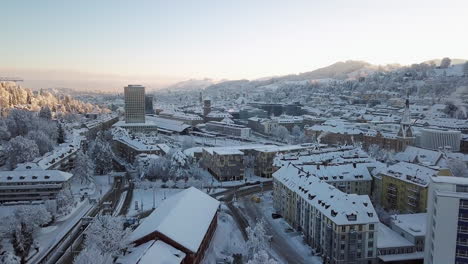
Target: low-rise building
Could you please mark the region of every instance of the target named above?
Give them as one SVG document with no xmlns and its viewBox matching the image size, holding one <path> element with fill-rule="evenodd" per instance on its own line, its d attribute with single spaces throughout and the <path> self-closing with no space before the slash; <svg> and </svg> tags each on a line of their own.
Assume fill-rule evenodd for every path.
<svg viewBox="0 0 468 264">
<path fill-rule="evenodd" d="M 0 203 L 24 201 L 38 201 L 55 199 L 58 193 L 69 185 L 69 181 L 73 175 L 69 173 L 57 170 L 49 170 L 36 169 L 30 170 L 0 171 Z"/>
<path fill-rule="evenodd" d="M 226 135 L 238 137 L 242 138 L 246 138 L 250 137 L 251 129 L 242 125 L 232 123 L 213 121 L 211 121 L 206 123 L 206 128 L 208 131 L 212 131 L 220 133 Z"/>
<path fill-rule="evenodd" d="M 244 153 L 237 148 L 221 147 L 216 148 L 204 148 L 202 155 L 203 165 L 217 180 L 222 181 L 233 181 L 240 180 L 244 179 Z"/>
<path fill-rule="evenodd" d="M 199 124 L 203 123 L 203 118 L 197 115 L 180 112 L 170 111 L 164 111 L 160 113 L 159 112 L 159 117 L 180 121 L 181 121 L 191 126 L 195 126 Z"/>
<path fill-rule="evenodd" d="M 143 250 L 137 250 L 141 247 L 145 247 L 146 243 L 154 241 L 158 243 L 162 242 L 166 245 L 158 245 L 173 253 L 175 249 L 186 255 L 180 262 L 181 255 L 176 260 L 180 263 L 189 264 L 196 264 L 201 263 L 207 248 L 216 229 L 218 211 L 220 203 L 215 199 L 199 190 L 191 186 L 190 188 L 173 195 L 160 204 L 157 209 L 144 219 L 142 223 L 131 233 L 129 238 L 134 246 L 132 254 L 136 254 L 141 256 L 141 258 L 146 258 Z M 158 263 L 152 261 L 147 263 Z M 166 262 L 169 263 L 178 263 L 178 262 Z"/>
</svg>

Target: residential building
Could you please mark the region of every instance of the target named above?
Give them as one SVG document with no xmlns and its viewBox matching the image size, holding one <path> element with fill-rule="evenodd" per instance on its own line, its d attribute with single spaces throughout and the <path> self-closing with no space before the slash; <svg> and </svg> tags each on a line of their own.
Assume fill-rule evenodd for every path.
<svg viewBox="0 0 468 264">
<path fill-rule="evenodd" d="M 459 177 L 434 176 L 430 178 L 428 196 L 427 224 L 425 246 L 424 264 L 452 263 L 459 264 L 468 263 L 468 178 Z"/>
<path fill-rule="evenodd" d="M 129 85 L 124 87 L 125 107 L 125 123 L 145 123 L 145 87 L 140 85 Z"/>
<path fill-rule="evenodd" d="M 0 203 L 24 201 L 38 201 L 55 199 L 58 193 L 63 189 L 69 187 L 69 181 L 73 175 L 69 173 L 56 170 L 31 169 L 29 170 L 0 171 Z"/>
<path fill-rule="evenodd" d="M 395 210 L 401 213 L 419 213 L 426 212 L 427 204 L 427 189 L 430 177 L 437 175 L 451 175 L 451 173 L 448 169 L 442 170 L 405 162 L 399 162 L 380 171 L 378 175 L 375 178 L 375 184 L 379 186 L 381 197 L 380 196 L 381 205 L 388 210 Z M 380 193 L 376 192 L 377 196 Z"/>
<path fill-rule="evenodd" d="M 345 193 L 363 195 L 371 195 L 372 179 L 369 171 L 368 166 L 372 166 L 371 164 L 359 163 L 339 165 L 300 165 L 291 163 L 280 168 L 276 173 L 280 174 L 285 173 L 292 174 L 290 173 L 299 174 L 303 173 L 317 178 L 331 185 Z"/>
<path fill-rule="evenodd" d="M 273 174 L 273 201 L 276 211 L 294 228 L 303 232 L 306 241 L 322 258 L 325 263 L 337 264 L 354 263 L 364 264 L 377 263 L 378 228 L 379 220 L 368 195 L 347 194 L 332 186 L 320 179 L 303 172 L 299 173 L 284 173 L 280 170 Z"/>
</svg>

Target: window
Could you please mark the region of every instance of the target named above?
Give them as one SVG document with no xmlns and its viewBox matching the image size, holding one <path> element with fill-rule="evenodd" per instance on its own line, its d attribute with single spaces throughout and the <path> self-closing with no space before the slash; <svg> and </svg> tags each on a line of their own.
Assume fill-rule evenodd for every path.
<svg viewBox="0 0 468 264">
<path fill-rule="evenodd" d="M 367 256 L 370 257 L 374 256 L 373 255 L 373 251 L 370 250 L 370 252 L 369 250 Z"/>
<path fill-rule="evenodd" d="M 369 224 L 369 230 L 374 230 L 374 224 Z"/>
<path fill-rule="evenodd" d="M 372 232 L 370 233 L 369 234 L 369 239 L 372 239 L 374 237 L 374 233 Z"/>
<path fill-rule="evenodd" d="M 368 244 L 368 248 L 372 248 L 373 246 L 373 241 L 369 241 Z"/>
</svg>

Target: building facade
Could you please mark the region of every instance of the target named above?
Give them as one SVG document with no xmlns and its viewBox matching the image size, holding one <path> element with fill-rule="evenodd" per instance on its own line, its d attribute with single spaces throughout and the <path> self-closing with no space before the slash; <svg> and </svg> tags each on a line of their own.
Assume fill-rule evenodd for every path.
<svg viewBox="0 0 468 264">
<path fill-rule="evenodd" d="M 273 200 L 275 208 L 292 227 L 303 232 L 306 241 L 322 258 L 325 263 L 351 263 L 362 264 L 377 263 L 378 217 L 367 195 L 346 194 L 315 177 L 303 173 L 286 175 L 278 172 L 273 174 Z"/>
<path fill-rule="evenodd" d="M 145 87 L 140 85 L 129 85 L 124 88 L 125 110 L 125 119 L 126 123 L 145 123 Z"/>
<path fill-rule="evenodd" d="M 244 179 L 244 153 L 238 149 L 220 148 L 204 148 L 202 153 L 202 157 L 203 165 L 217 180 L 222 181 L 235 181 Z"/>
<path fill-rule="evenodd" d="M 44 170 L 34 169 L 36 170 L 18 171 L 0 171 L 0 203 L 8 202 L 31 201 L 50 200 L 56 198 L 58 193 L 63 189 L 69 186 L 69 181 L 72 177 L 72 174 L 56 170 Z"/>
<path fill-rule="evenodd" d="M 431 178 L 429 185 L 428 199 L 427 222 L 424 262 L 425 264 L 452 263 L 459 264 L 468 263 L 468 178 L 437 176 Z"/>
</svg>

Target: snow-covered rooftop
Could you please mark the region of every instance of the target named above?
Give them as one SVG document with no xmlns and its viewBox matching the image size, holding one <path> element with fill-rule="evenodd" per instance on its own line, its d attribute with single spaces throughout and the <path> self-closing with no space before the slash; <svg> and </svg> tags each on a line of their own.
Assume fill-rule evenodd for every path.
<svg viewBox="0 0 468 264">
<path fill-rule="evenodd" d="M 32 182 L 64 182 L 69 180 L 73 175 L 69 173 L 56 170 L 39 170 L 26 170 L 22 171 L 18 170 L 10 171 L 0 171 L 0 183 L 11 183 Z"/>
<path fill-rule="evenodd" d="M 141 264 L 178 264 L 182 262 L 186 255 L 181 251 L 167 244 L 160 240 L 154 242 L 151 247 L 148 248 L 138 263 Z"/>
<path fill-rule="evenodd" d="M 435 175 L 439 172 L 434 169 L 419 165 L 405 162 L 399 162 L 381 171 L 380 173 L 389 176 L 400 179 L 400 180 L 409 182 L 425 187 L 428 185 L 430 177 Z"/>
<path fill-rule="evenodd" d="M 302 197 L 307 202 L 317 209 L 323 214 L 338 225 L 357 224 L 375 223 L 379 222 L 377 215 L 371 202 L 367 195 L 347 194 L 332 186 L 316 177 L 311 176 L 304 173 L 297 173 L 297 169 L 292 166 L 286 166 L 272 174 L 274 178 Z M 285 170 L 291 170 L 291 173 L 285 172 Z"/>
<path fill-rule="evenodd" d="M 182 246 L 195 253 L 197 252 L 212 221 L 216 214 L 220 203 L 215 199 L 199 190 L 191 186 L 190 188 L 173 195 L 166 200 L 135 229 L 130 236 L 130 241 L 135 241 L 149 234 L 156 232 L 160 233 L 172 240 L 178 243 Z"/>
<path fill-rule="evenodd" d="M 427 213 L 419 213 L 415 214 L 405 214 L 395 215 L 392 220 L 392 223 L 403 230 L 414 236 L 425 236 L 426 232 Z"/>
<path fill-rule="evenodd" d="M 377 248 L 381 249 L 384 248 L 406 247 L 410 247 L 415 245 L 409 241 L 393 230 L 388 227 L 384 224 L 383 223 L 379 223 L 378 227 L 378 231 Z"/>
</svg>

